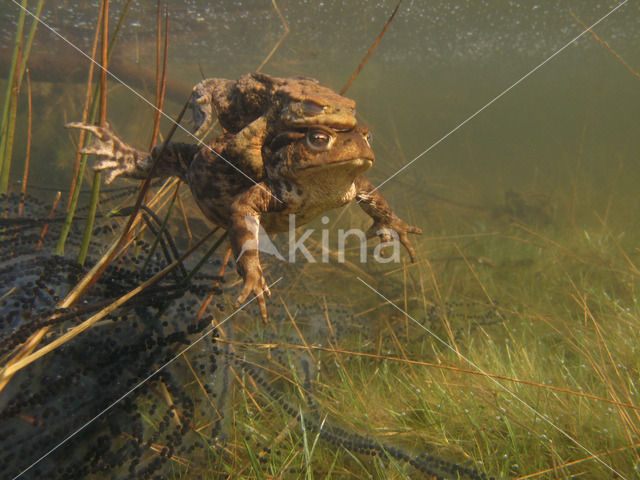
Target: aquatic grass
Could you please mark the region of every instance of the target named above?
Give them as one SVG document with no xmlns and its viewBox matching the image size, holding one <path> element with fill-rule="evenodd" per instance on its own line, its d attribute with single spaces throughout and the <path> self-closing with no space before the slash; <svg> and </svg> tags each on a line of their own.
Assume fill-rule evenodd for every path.
<svg viewBox="0 0 640 480">
<path fill-rule="evenodd" d="M 156 49 L 156 97 L 155 106 L 156 108 L 154 118 L 153 129 L 149 149 L 151 150 L 155 145 L 158 136 L 162 111 L 165 98 L 167 75 L 168 47 L 169 15 L 168 10 L 165 4 L 164 21 L 164 40 L 162 43 L 161 38 L 163 34 L 162 23 L 162 14 L 161 1 L 157 2 L 157 26 Z"/>
<path fill-rule="evenodd" d="M 109 65 L 109 8 L 110 4 L 109 0 L 102 0 L 102 22 L 100 30 L 101 32 L 101 63 L 102 67 L 101 71 L 99 93 L 99 125 L 104 126 L 107 124 L 107 97 L 108 93 L 107 84 L 107 77 Z M 89 245 L 93 231 L 96 213 L 99 200 L 99 195 L 102 176 L 100 171 L 94 171 L 91 193 L 80 248 L 78 253 L 77 260 L 80 265 L 84 265 L 88 253 Z"/>
<path fill-rule="evenodd" d="M 569 10 L 571 16 L 583 29 L 587 30 L 596 41 L 602 45 L 620 62 L 621 62 L 630 73 L 637 78 L 640 79 L 640 73 L 635 70 L 630 64 L 609 45 L 609 43 L 602 39 L 592 30 L 586 25 L 575 15 L 573 11 Z"/>
<path fill-rule="evenodd" d="M 31 26 L 25 42 L 23 38 L 23 34 L 27 4 L 27 0 L 23 0 L 20 11 L 10 68 L 0 124 L 0 193 L 7 193 L 9 189 L 9 177 L 13 153 L 13 146 L 18 103 L 18 97 L 30 52 L 44 2 L 44 0 L 39 0 Z"/>
<path fill-rule="evenodd" d="M 538 416 L 519 406 L 490 380 L 499 380 L 543 414 L 560 423 L 563 428 L 625 474 L 633 469 L 638 447 L 638 329 L 637 276 L 633 248 L 622 245 L 604 219 L 602 231 L 555 231 L 507 220 L 487 220 L 492 234 L 458 232 L 454 223 L 422 242 L 425 261 L 374 274 L 380 289 L 402 308 L 450 341 L 453 347 L 482 367 L 489 375 L 479 372 L 385 303 L 363 306 L 360 298 L 332 297 L 356 308 L 363 332 L 328 336 L 326 348 L 299 332 L 300 345 L 278 345 L 296 353 L 312 352 L 324 365 L 310 390 L 291 364 L 278 367 L 291 370 L 283 393 L 303 392 L 318 404 L 318 411 L 329 412 L 353 430 L 409 448 L 413 443 L 444 458 L 475 465 L 500 478 L 567 478 L 582 475 L 586 478 L 610 478 L 610 474 L 583 451 L 552 430 Z M 248 475 L 309 475 L 369 475 L 373 478 L 415 478 L 416 470 L 381 456 L 369 457 L 326 440 L 309 449 L 310 430 L 300 429 L 315 417 L 300 408 L 305 420 L 297 420 L 250 377 L 238 373 L 235 380 L 242 385 L 242 403 L 236 398 L 233 458 L 216 457 L 216 468 L 203 472 L 195 468 L 188 473 L 211 479 L 224 469 L 233 479 Z M 266 444 L 273 438 L 281 453 L 265 456 L 254 443 Z M 338 267 L 324 269 L 333 279 L 354 280 Z M 486 319 L 475 317 L 469 304 L 497 314 Z M 319 269 L 304 265 L 295 281 L 313 276 Z M 293 284 L 281 293 L 284 304 L 296 295 Z M 460 210 L 442 208 L 441 216 L 455 219 Z M 326 318 L 329 326 L 354 319 Z M 267 372 L 273 360 L 265 356 L 261 371 Z M 255 351 L 266 351 L 266 346 L 254 342 Z M 300 455 L 300 444 L 306 445 L 306 455 Z M 297 317 L 287 309 L 288 322 Z M 188 460 L 198 464 L 197 454 Z M 357 297 L 355 286 L 348 294 Z M 296 319 L 294 329 L 302 329 Z M 206 462 L 211 465 L 209 448 Z"/>
<path fill-rule="evenodd" d="M 16 372 L 65 342 L 64 338 L 71 338 L 75 336 L 61 338 L 34 353 L 35 349 L 49 331 L 49 327 L 44 327 L 39 331 L 33 334 L 25 344 L 24 348 L 2 368 L 0 376 L 0 391 L 4 388 Z M 76 182 L 75 196 L 67 213 L 67 217 L 57 244 L 56 250 L 60 255 L 64 250 L 64 245 L 74 213 L 80 189 L 80 183 Z M 108 0 L 103 0 L 98 24 L 103 27 L 102 61 L 106 63 L 108 54 Z M 102 113 L 100 114 L 106 118 L 106 71 L 103 69 L 101 103 Z M 73 289 L 69 295 L 60 304 L 60 308 L 67 308 L 77 301 L 79 297 L 77 289 Z M 93 203 L 90 207 L 90 216 L 95 214 L 98 197 L 97 187 L 92 194 Z M 96 54 L 98 33 L 102 29 L 97 27 L 94 42 L 94 59 Z M 90 235 L 85 232 L 84 244 L 87 249 Z M 85 114 L 89 103 L 89 84 L 85 104 Z M 38 22 L 35 17 L 30 38 L 35 31 L 35 26 Z M 82 254 L 86 255 L 86 250 L 81 249 L 80 260 L 84 260 Z M 79 177 L 83 173 L 81 168 L 77 173 Z M 98 278 L 90 277 L 95 282 Z M 61 196 L 58 195 L 55 205 Z M 93 319 L 99 319 L 99 314 Z M 46 232 L 46 225 L 42 237 Z M 82 332 L 81 328 L 76 334 Z M 27 42 L 30 49 L 31 43 Z M 84 326 L 92 325 L 89 323 Z M 20 81 L 22 77 L 18 76 Z"/>
<path fill-rule="evenodd" d="M 55 196 L 50 210 L 47 216 L 48 219 L 51 219 L 54 215 L 56 211 L 58 204 L 62 197 L 62 192 L 58 191 Z M 36 247 L 36 251 L 40 250 L 42 246 L 50 225 L 50 223 L 46 223 L 43 227 L 40 234 L 40 238 L 37 246 Z"/>
<path fill-rule="evenodd" d="M 100 62 L 103 66 L 100 83 L 93 85 L 93 80 L 98 54 L 98 45 L 101 32 L 108 32 L 108 6 L 103 0 L 100 7 L 93 41 L 91 57 L 93 61 L 90 62 L 83 111 L 80 123 L 94 124 L 97 115 L 104 118 L 103 124 L 106 120 L 107 76 L 108 61 L 132 0 L 127 0 L 123 6 L 110 40 L 108 38 L 108 34 L 103 34 L 100 54 L 101 58 Z M 84 130 L 80 130 L 73 177 L 71 181 L 67 206 L 67 215 L 64 226 L 60 234 L 56 250 L 59 255 L 63 254 L 68 234 L 76 212 L 88 156 L 79 152 L 82 148 L 87 146 L 89 138 Z M 77 259 L 83 264 L 86 257 L 99 196 L 101 172 L 94 172 L 91 195 L 85 230 Z M 107 13 L 105 18 L 105 8 Z"/>
<path fill-rule="evenodd" d="M 340 91 L 340 95 L 344 95 L 355 80 L 375 50 L 385 34 L 387 30 L 391 24 L 401 4 L 401 0 L 399 0 L 391 14 L 377 37 L 372 45 L 367 52 L 364 57 L 356 68 L 351 76 L 343 87 Z"/>
<path fill-rule="evenodd" d="M 27 121 L 27 139 L 25 155 L 25 161 L 21 192 L 21 197 L 18 216 L 21 217 L 24 209 L 24 204 L 28 182 L 31 157 L 32 133 L 32 94 L 30 73 L 28 68 L 26 69 L 27 83 L 27 98 L 28 102 Z"/>
<path fill-rule="evenodd" d="M 568 478 L 579 474 L 592 478 L 609 478 L 611 471 L 544 421 L 549 420 L 628 478 L 633 478 L 638 452 L 639 425 L 638 354 L 640 319 L 637 297 L 638 277 L 635 271 L 636 254 L 634 258 L 608 225 L 600 236 L 572 228 L 537 228 L 495 217 L 495 234 L 478 234 L 472 243 L 450 242 L 456 232 L 443 232 L 441 244 L 460 260 L 453 262 L 426 261 L 396 269 L 397 284 L 384 280 L 389 296 L 445 339 L 450 331 L 460 352 L 484 370 L 483 374 L 437 341 L 384 304 L 359 316 L 360 321 L 376 325 L 374 342 L 372 333 L 327 338 L 329 346 L 319 346 L 307 338 L 298 345 L 276 345 L 290 351 L 313 351 L 324 368 L 310 391 L 293 370 L 289 378 L 316 403 L 315 411 L 329 413 L 328 423 L 338 419 L 352 429 L 409 449 L 416 443 L 433 455 L 475 467 L 499 478 Z M 319 441 L 310 469 L 321 476 L 324 464 L 331 465 L 334 472 L 366 472 L 377 479 L 403 475 L 393 464 L 336 448 L 331 442 Z M 261 436 L 268 436 L 267 417 L 286 418 L 286 411 L 252 417 L 251 429 Z M 535 414 L 495 385 L 495 379 L 540 413 Z M 482 308 L 491 314 L 475 314 Z M 339 320 L 329 319 L 328 326 Z M 305 421 L 310 414 L 303 410 Z M 441 241 L 434 237 L 428 243 Z"/>
<path fill-rule="evenodd" d="M 9 141 L 9 118 L 14 96 L 17 69 L 22 45 L 23 35 L 26 13 L 27 0 L 23 0 L 17 25 L 17 30 L 15 38 L 7 85 L 0 124 L 0 178 L 2 178 L 2 173 L 9 167 L 5 167 L 6 158 L 4 153 L 6 148 L 6 145 Z M 3 188 L 0 183 L 0 193 L 7 193 L 8 186 Z"/>
<path fill-rule="evenodd" d="M 74 164 L 74 171 L 71 182 L 68 203 L 66 208 L 67 214 L 63 227 L 60 233 L 56 249 L 56 254 L 63 255 L 66 242 L 76 210 L 87 160 L 87 155 L 81 154 L 80 149 L 88 145 L 88 137 L 85 130 L 81 130 L 78 141 L 78 148 L 76 154 L 76 160 Z M 91 57 L 93 61 L 89 65 L 87 85 L 81 123 L 93 123 L 98 109 L 98 88 L 96 85 L 93 95 L 91 93 L 94 88 L 93 83 L 93 79 L 96 66 L 98 51 L 98 44 L 100 36 L 101 28 L 103 24 L 104 7 L 101 3 L 93 40 Z"/>
</svg>

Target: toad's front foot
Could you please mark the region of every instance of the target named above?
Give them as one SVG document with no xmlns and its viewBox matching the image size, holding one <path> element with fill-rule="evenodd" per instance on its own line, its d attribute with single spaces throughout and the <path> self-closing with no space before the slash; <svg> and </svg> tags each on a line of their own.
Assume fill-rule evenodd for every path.
<svg viewBox="0 0 640 480">
<path fill-rule="evenodd" d="M 87 154 L 97 155 L 98 161 L 93 168 L 96 170 L 103 170 L 108 171 L 106 179 L 106 183 L 110 183 L 117 177 L 121 175 L 139 178 L 140 166 L 148 154 L 140 151 L 130 146 L 118 138 L 108 125 L 103 127 L 87 124 L 80 122 L 72 122 L 65 125 L 68 128 L 76 128 L 88 131 L 93 134 L 93 139 L 91 143 L 80 150 L 80 153 Z"/>
<path fill-rule="evenodd" d="M 201 137 L 212 126 L 214 119 L 213 99 L 212 98 L 216 85 L 221 82 L 217 79 L 205 79 L 197 84 L 193 89 L 189 105 L 192 111 L 193 120 L 195 125 L 195 129 L 194 136 Z"/>
<path fill-rule="evenodd" d="M 397 238 L 404 247 L 405 247 L 409 254 L 412 262 L 415 262 L 415 251 L 408 237 L 408 233 L 417 234 L 422 234 L 422 230 L 419 228 L 408 224 L 397 216 L 393 215 L 391 219 L 387 221 L 375 221 L 371 228 L 366 233 L 367 238 L 372 238 L 376 236 L 380 237 L 381 242 L 393 242 L 393 233 L 397 234 Z"/>
<path fill-rule="evenodd" d="M 244 285 L 241 292 L 236 301 L 235 307 L 241 307 L 250 295 L 254 294 L 258 303 L 263 323 L 268 322 L 265 296 L 270 297 L 271 293 L 261 268 L 259 261 L 253 261 L 245 262 L 239 261 L 238 268 L 239 272 L 243 278 Z"/>
</svg>

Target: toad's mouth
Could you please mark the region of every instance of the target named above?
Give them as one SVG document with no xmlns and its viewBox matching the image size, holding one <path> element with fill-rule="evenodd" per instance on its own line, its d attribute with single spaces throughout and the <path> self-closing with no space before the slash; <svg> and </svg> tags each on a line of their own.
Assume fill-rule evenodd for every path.
<svg viewBox="0 0 640 480">
<path fill-rule="evenodd" d="M 367 169 L 373 165 L 374 161 L 373 159 L 365 157 L 355 157 L 357 158 L 352 158 L 325 163 L 306 166 L 303 167 L 299 170 L 310 171 L 317 170 L 332 169 L 336 167 L 343 167 L 347 165 L 354 167 L 362 168 Z"/>
</svg>

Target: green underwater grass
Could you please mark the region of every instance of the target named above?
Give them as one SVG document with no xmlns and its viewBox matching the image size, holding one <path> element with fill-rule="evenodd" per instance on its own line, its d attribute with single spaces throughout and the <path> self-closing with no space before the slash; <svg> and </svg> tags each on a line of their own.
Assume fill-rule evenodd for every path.
<svg viewBox="0 0 640 480">
<path fill-rule="evenodd" d="M 484 225 L 477 233 L 453 224 L 440 226 L 437 236 L 426 231 L 424 239 L 414 241 L 421 257 L 415 265 L 369 272 L 377 281 L 373 286 L 452 347 L 446 347 L 409 318 L 362 287 L 352 299 L 328 292 L 349 308 L 363 328 L 337 338 L 306 339 L 310 345 L 323 344 L 313 352 L 320 366 L 309 391 L 295 368 L 280 365 L 287 377 L 286 401 L 299 406 L 297 419 L 249 376 L 236 369 L 231 397 L 232 432 L 222 448 L 209 438 L 210 452 L 194 452 L 189 468 L 176 462 L 172 478 L 419 478 L 417 470 L 387 455 L 367 456 L 326 441 L 305 427 L 309 421 L 339 425 L 345 429 L 416 454 L 426 453 L 475 468 L 497 478 L 613 478 L 613 472 L 593 458 L 592 454 L 629 479 L 640 478 L 640 334 L 638 225 L 628 223 L 619 225 L 596 215 L 590 227 L 572 225 L 558 215 L 549 225 L 531 225 L 506 216 L 473 218 L 467 213 L 468 225 L 478 221 Z M 321 272 L 335 284 L 346 285 L 358 281 L 351 272 L 333 264 Z M 631 193 L 615 200 L 616 205 L 634 204 Z M 322 266 L 306 267 L 302 274 L 315 275 Z M 295 303 L 296 292 L 284 296 L 287 302 Z M 310 411 L 306 396 L 312 397 L 316 411 Z M 277 276 L 278 264 L 271 264 L 270 276 Z M 265 350 L 264 369 L 271 363 Z M 153 419 L 147 416 L 149 428 L 153 430 Z M 260 353 L 264 346 L 257 343 L 254 347 Z M 185 385 L 194 381 L 186 374 Z"/>
<path fill-rule="evenodd" d="M 447 343 L 451 350 L 396 309 L 381 302 L 374 311 L 356 318 L 364 328 L 354 334 L 333 339 L 307 339 L 309 344 L 322 343 L 324 347 L 315 352 L 322 366 L 309 394 L 328 416 L 325 422 L 343 425 L 347 430 L 417 453 L 426 453 L 481 470 L 496 478 L 616 478 L 613 470 L 626 478 L 638 478 L 640 446 L 639 380 L 640 376 L 637 248 L 632 247 L 637 231 L 620 232 L 606 225 L 583 229 L 556 221 L 541 227 L 526 225 L 512 218 L 484 218 L 496 235 L 481 235 L 468 247 L 434 237 L 419 242 L 423 260 L 378 282 L 382 293 Z M 310 440 L 298 420 L 272 453 L 262 471 L 274 477 L 293 475 L 324 479 L 329 470 L 346 478 L 415 478 L 419 472 L 397 460 L 358 454 L 321 440 L 310 459 L 303 455 Z M 233 410 L 236 418 L 243 418 L 260 446 L 277 437 L 274 424 L 285 425 L 288 414 L 265 395 L 267 405 L 258 409 L 252 402 L 239 402 Z M 350 299 L 355 312 L 372 305 L 372 297 Z M 349 273 L 336 267 L 330 275 L 346 277 Z M 289 374 L 295 384 L 296 372 Z"/>
</svg>

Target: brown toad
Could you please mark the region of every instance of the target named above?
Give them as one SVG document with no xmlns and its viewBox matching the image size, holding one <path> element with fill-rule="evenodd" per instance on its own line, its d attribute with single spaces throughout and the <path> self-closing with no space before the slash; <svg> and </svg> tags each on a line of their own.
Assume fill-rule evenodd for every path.
<svg viewBox="0 0 640 480">
<path fill-rule="evenodd" d="M 314 126 L 324 126 L 337 130 L 348 130 L 356 126 L 355 109 L 355 102 L 336 93 L 332 90 L 319 84 L 317 80 L 306 77 L 294 77 L 280 78 L 261 73 L 249 73 L 236 80 L 213 78 L 203 80 L 194 87 L 190 103 L 196 128 L 195 136 L 201 136 L 212 124 L 215 113 L 224 132 L 235 134 L 227 140 L 227 153 L 235 157 L 238 167 L 252 177 L 259 177 L 263 171 L 262 158 L 262 146 L 276 134 L 286 129 Z"/>
<path fill-rule="evenodd" d="M 149 174 L 153 162 L 157 160 L 156 176 L 178 176 L 189 185 L 196 201 L 207 218 L 217 225 L 227 228 L 236 260 L 237 270 L 245 282 L 236 304 L 242 304 L 251 293 L 256 294 L 262 317 L 266 320 L 266 306 L 264 295 L 270 295 L 260 264 L 258 250 L 258 227 L 262 226 L 268 234 L 286 231 L 289 226 L 289 215 L 295 215 L 296 224 L 300 226 L 326 211 L 343 205 L 355 199 L 374 221 L 366 237 L 378 236 L 387 243 L 395 234 L 414 260 L 415 252 L 408 238 L 408 233 L 421 233 L 420 229 L 409 225 L 395 215 L 382 195 L 361 174 L 375 162 L 369 142 L 368 128 L 354 125 L 343 131 L 321 124 L 288 124 L 283 120 L 273 120 L 281 131 L 267 129 L 260 145 L 260 162 L 247 169 L 247 149 L 238 148 L 237 134 L 227 132 L 205 146 L 173 142 L 163 150 L 156 146 L 150 154 L 131 147 L 119 139 L 109 128 L 73 123 L 68 126 L 89 130 L 96 136 L 92 144 L 83 149 L 82 153 L 99 155 L 100 160 L 95 168 L 110 171 L 107 182 L 119 175 L 141 179 Z"/>
</svg>

